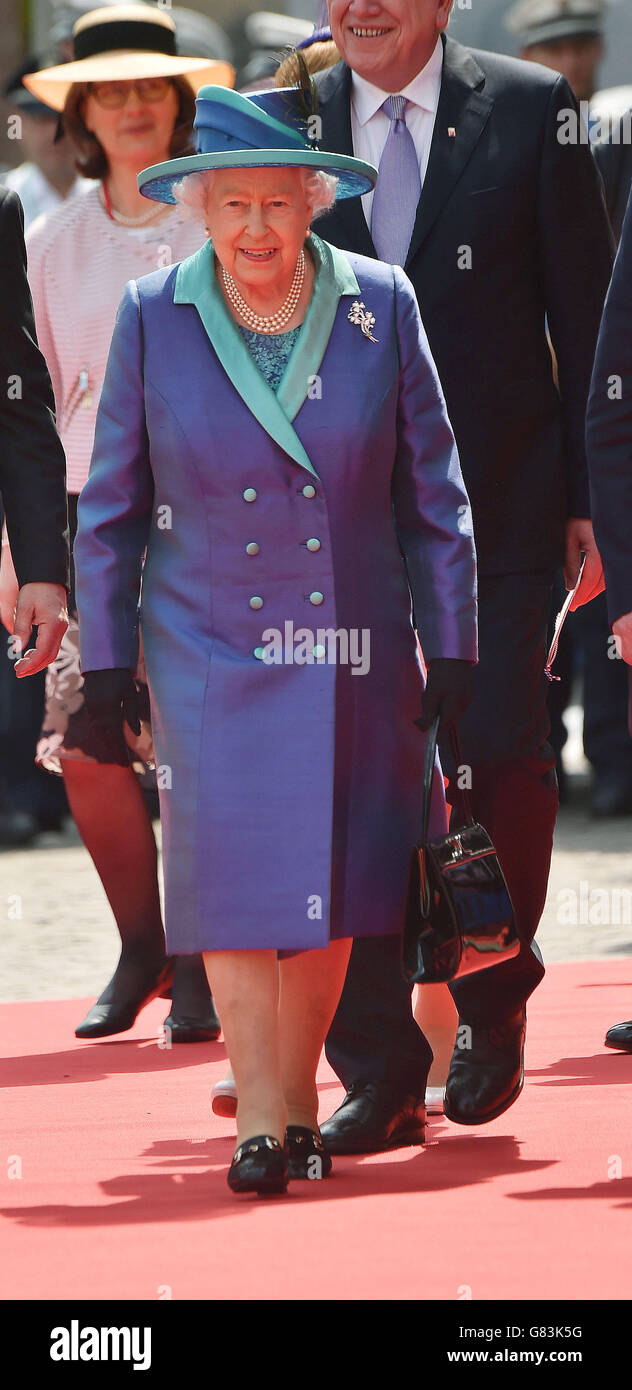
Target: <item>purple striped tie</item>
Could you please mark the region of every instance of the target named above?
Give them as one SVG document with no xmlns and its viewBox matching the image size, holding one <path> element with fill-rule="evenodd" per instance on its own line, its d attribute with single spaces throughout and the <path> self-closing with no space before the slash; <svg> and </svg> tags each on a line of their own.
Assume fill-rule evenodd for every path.
<svg viewBox="0 0 632 1390">
<path fill-rule="evenodd" d="M 418 159 L 413 139 L 405 121 L 406 98 L 400 95 L 392 95 L 384 102 L 382 108 L 392 122 L 379 165 L 379 174 L 373 199 L 371 219 L 371 235 L 379 259 L 404 267 L 412 235 L 421 189 L 421 182 Z"/>
</svg>

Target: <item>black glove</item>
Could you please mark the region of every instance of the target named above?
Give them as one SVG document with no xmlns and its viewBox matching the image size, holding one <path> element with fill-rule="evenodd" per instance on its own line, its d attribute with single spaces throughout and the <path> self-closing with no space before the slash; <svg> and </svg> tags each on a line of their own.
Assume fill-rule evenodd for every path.
<svg viewBox="0 0 632 1390">
<path fill-rule="evenodd" d="M 109 669 L 84 672 L 84 695 L 86 709 L 91 722 L 99 731 L 109 755 L 108 761 L 128 767 L 131 760 L 130 751 L 123 730 L 124 720 L 137 736 L 141 731 L 140 717 L 141 711 L 140 696 L 131 671 L 124 668 Z"/>
<path fill-rule="evenodd" d="M 436 658 L 429 663 L 426 687 L 422 697 L 422 715 L 415 722 L 422 731 L 427 731 L 438 714 L 440 716 L 439 732 L 443 732 L 464 713 L 471 701 L 473 692 L 473 663 L 462 659 Z"/>
</svg>

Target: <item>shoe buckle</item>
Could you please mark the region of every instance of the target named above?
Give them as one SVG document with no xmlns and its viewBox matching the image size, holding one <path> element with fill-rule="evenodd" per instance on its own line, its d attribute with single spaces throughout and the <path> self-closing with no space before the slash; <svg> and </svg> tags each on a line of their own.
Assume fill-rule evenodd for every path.
<svg viewBox="0 0 632 1390">
<path fill-rule="evenodd" d="M 279 1150 L 282 1147 L 277 1139 L 269 1136 L 265 1136 L 259 1143 L 249 1142 L 244 1142 L 235 1152 L 232 1162 L 237 1164 L 245 1154 L 257 1154 L 263 1145 L 273 1151 Z"/>
</svg>

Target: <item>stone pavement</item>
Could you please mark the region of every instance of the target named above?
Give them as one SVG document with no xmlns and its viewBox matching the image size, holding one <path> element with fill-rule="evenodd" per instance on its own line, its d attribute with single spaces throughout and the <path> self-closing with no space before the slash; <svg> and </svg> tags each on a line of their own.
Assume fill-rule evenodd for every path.
<svg viewBox="0 0 632 1390">
<path fill-rule="evenodd" d="M 0 852 L 0 1001 L 97 996 L 111 974 L 118 956 L 118 937 L 96 872 L 72 824 L 68 822 L 64 833 L 41 835 L 33 848 Z M 588 816 L 585 775 L 571 777 L 571 803 L 560 812 L 547 903 L 538 938 L 546 961 L 577 959 L 632 955 L 632 818 L 597 823 Z M 632 961 L 629 972 L 632 998 Z"/>
</svg>

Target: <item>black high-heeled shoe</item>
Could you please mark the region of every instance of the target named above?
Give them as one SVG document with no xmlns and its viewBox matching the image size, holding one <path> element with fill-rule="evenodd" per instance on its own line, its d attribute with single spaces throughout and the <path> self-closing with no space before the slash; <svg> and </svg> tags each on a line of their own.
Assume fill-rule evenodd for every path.
<svg viewBox="0 0 632 1390">
<path fill-rule="evenodd" d="M 282 1146 L 277 1138 L 267 1135 L 257 1135 L 243 1142 L 235 1151 L 227 1177 L 228 1185 L 234 1193 L 247 1193 L 272 1194 L 285 1192 L 288 1184 L 288 1153 L 287 1146 Z"/>
<path fill-rule="evenodd" d="M 174 965 L 173 958 L 168 956 L 158 971 L 154 971 L 134 993 L 125 995 L 112 988 L 111 980 L 100 998 L 90 1009 L 84 1019 L 75 1030 L 75 1037 L 82 1039 L 93 1039 L 115 1035 L 128 1030 L 132 1027 L 139 1013 L 144 1006 L 156 997 L 169 997 L 172 982 Z M 112 999 L 103 998 L 112 992 Z"/>
<path fill-rule="evenodd" d="M 286 1142 L 289 1152 L 288 1169 L 289 1179 L 319 1179 L 328 1177 L 332 1169 L 332 1160 L 319 1133 L 303 1126 L 288 1125 L 286 1132 Z"/>
</svg>

